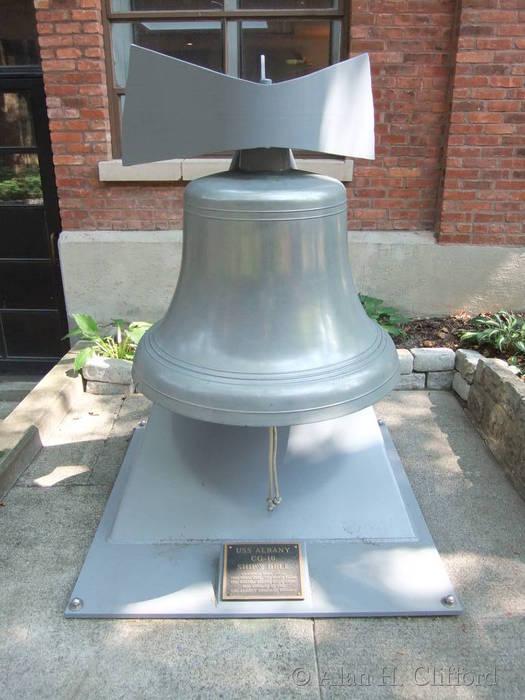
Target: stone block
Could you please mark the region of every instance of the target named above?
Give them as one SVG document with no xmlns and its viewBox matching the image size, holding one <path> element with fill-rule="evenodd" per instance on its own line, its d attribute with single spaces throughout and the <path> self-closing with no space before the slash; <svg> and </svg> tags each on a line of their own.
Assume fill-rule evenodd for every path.
<svg viewBox="0 0 525 700">
<path fill-rule="evenodd" d="M 413 372 L 413 373 L 405 375 L 401 375 L 399 383 L 396 388 L 396 390 L 405 390 L 424 389 L 425 387 L 426 375 L 423 373 L 417 373 Z"/>
<path fill-rule="evenodd" d="M 507 363 L 502 360 L 496 359 L 484 359 L 478 363 L 473 383 L 479 384 L 485 393 L 511 413 L 515 411 L 519 402 L 525 395 L 525 384 L 520 380 L 511 372 Z"/>
<path fill-rule="evenodd" d="M 480 385 L 475 382 L 471 386 L 468 396 L 467 402 L 467 406 L 473 423 L 478 427 L 480 426 L 482 418 L 485 400 L 485 395 Z"/>
<path fill-rule="evenodd" d="M 126 360 L 107 358 L 95 356 L 87 362 L 82 371 L 84 379 L 93 381 L 120 384 L 130 384 L 132 380 L 131 373 L 132 363 Z"/>
<path fill-rule="evenodd" d="M 472 383 L 475 371 L 478 363 L 483 357 L 480 353 L 474 350 L 466 349 L 458 349 L 456 352 L 455 366 L 456 370 L 460 373 L 463 379 L 470 384 Z"/>
<path fill-rule="evenodd" d="M 409 350 L 405 349 L 398 349 L 397 353 L 400 366 L 400 371 L 401 375 L 407 375 L 412 373 L 413 369 L 413 355 Z"/>
<path fill-rule="evenodd" d="M 462 375 L 459 371 L 455 371 L 454 374 L 452 385 L 453 390 L 457 393 L 459 397 L 467 402 L 471 388 L 469 383 Z"/>
<path fill-rule="evenodd" d="M 503 406 L 494 402 L 490 402 L 488 409 L 484 415 L 482 426 L 486 432 L 488 439 L 494 442 L 498 447 L 497 453 L 498 452 L 503 455 L 504 449 L 501 443 L 502 439 L 504 439 L 505 427 L 509 417 Z"/>
<path fill-rule="evenodd" d="M 410 350 L 414 358 L 414 370 L 419 372 L 433 371 L 445 371 L 454 369 L 455 361 L 455 353 L 452 349 L 446 348 L 415 348 Z"/>
<path fill-rule="evenodd" d="M 426 387 L 429 389 L 450 389 L 452 385 L 454 370 L 447 370 L 445 371 L 427 372 L 427 378 Z"/>
<path fill-rule="evenodd" d="M 120 384 L 107 382 L 87 380 L 85 391 L 88 393 L 100 395 L 126 395 L 131 393 L 131 384 Z"/>
<path fill-rule="evenodd" d="M 478 427 L 492 453 L 500 463 L 520 494 L 525 498 L 525 462 L 523 458 L 525 451 L 525 384 L 512 373 L 506 363 L 500 360 L 483 359 L 478 362 L 468 399 L 468 409 L 473 421 Z"/>
</svg>

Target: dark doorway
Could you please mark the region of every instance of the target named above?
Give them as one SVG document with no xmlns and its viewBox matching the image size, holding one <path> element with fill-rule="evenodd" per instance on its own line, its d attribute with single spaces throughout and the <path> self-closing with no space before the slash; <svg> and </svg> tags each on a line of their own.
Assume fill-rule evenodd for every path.
<svg viewBox="0 0 525 700">
<path fill-rule="evenodd" d="M 57 255 L 57 240 L 60 230 L 60 220 L 43 83 L 40 67 L 35 65 L 36 39 L 18 36 L 17 25 L 7 40 L 0 36 L 0 372 L 42 372 L 52 366 L 67 350 L 68 346 L 61 338 L 67 331 L 63 294 Z M 7 14 L 7 25 L 16 13 Z M 27 3 L 11 3 L 18 8 Z M 0 2 L 0 9 L 4 10 L 6 2 Z M 29 23 L 25 23 L 24 32 L 28 30 Z"/>
</svg>

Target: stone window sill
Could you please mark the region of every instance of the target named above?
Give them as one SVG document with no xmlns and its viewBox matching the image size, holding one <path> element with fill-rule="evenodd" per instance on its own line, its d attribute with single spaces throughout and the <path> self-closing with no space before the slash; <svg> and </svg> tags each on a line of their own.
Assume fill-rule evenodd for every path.
<svg viewBox="0 0 525 700">
<path fill-rule="evenodd" d="M 158 182 L 189 181 L 204 176 L 227 170 L 231 162 L 231 158 L 192 158 L 188 159 L 177 159 L 123 167 L 121 159 L 102 161 L 98 163 L 99 181 L 104 182 Z M 328 158 L 295 158 L 298 168 L 315 173 L 334 177 L 344 182 L 352 181 L 353 171 L 353 160 L 349 158 L 342 159 Z"/>
</svg>

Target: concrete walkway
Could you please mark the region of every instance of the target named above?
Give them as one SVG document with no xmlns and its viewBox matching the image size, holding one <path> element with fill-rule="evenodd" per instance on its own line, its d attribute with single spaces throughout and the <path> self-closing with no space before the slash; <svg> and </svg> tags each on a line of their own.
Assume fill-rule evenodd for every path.
<svg viewBox="0 0 525 700">
<path fill-rule="evenodd" d="M 142 397 L 82 396 L 26 472 L 19 479 L 0 508 L 0 698 L 229 698 L 481 698 L 522 699 L 525 694 L 525 505 L 504 476 L 450 392 L 396 392 L 376 408 L 389 427 L 434 539 L 466 611 L 459 618 L 306 619 L 174 621 L 64 620 L 63 611 L 95 531 L 134 426 L 148 412 L 149 402 Z"/>
</svg>

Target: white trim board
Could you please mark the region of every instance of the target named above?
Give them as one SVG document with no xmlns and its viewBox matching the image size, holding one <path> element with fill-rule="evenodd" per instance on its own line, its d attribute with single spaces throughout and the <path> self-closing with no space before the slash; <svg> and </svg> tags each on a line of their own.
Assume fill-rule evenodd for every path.
<svg viewBox="0 0 525 700">
<path fill-rule="evenodd" d="M 98 165 L 99 181 L 104 182 L 157 182 L 190 181 L 205 176 L 228 170 L 231 162 L 231 158 L 202 158 L 174 159 L 124 167 L 120 159 L 101 161 Z M 331 176 L 344 182 L 352 181 L 353 174 L 353 160 L 349 158 L 296 158 L 296 164 L 299 169 L 318 174 Z"/>
</svg>

